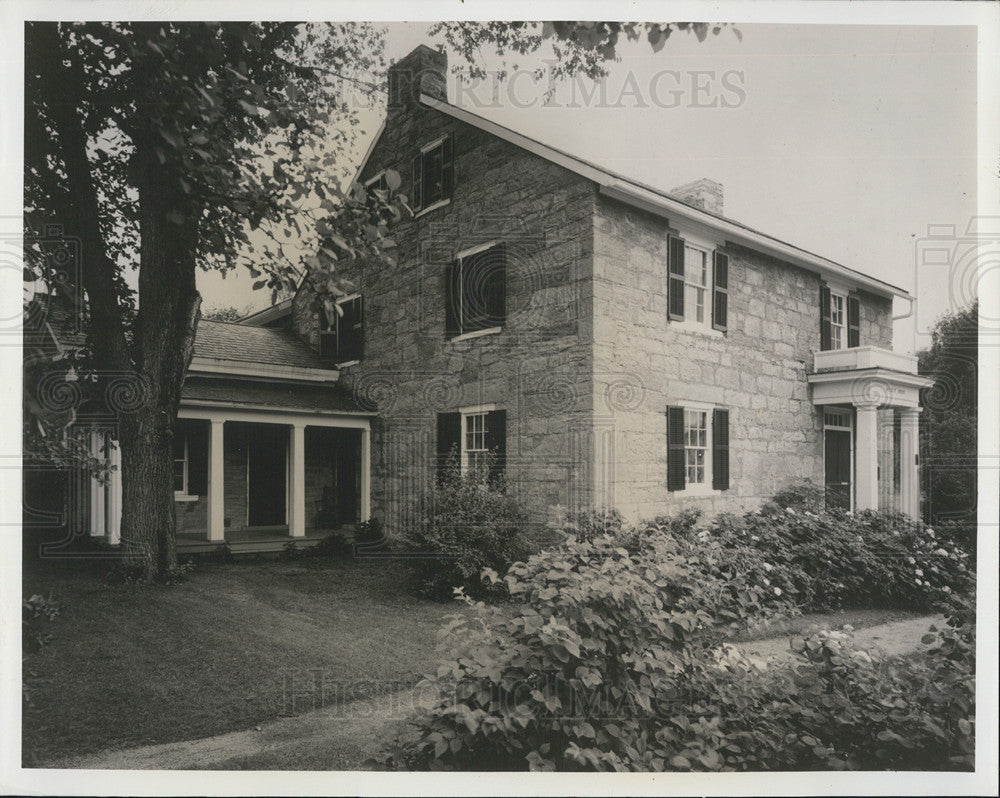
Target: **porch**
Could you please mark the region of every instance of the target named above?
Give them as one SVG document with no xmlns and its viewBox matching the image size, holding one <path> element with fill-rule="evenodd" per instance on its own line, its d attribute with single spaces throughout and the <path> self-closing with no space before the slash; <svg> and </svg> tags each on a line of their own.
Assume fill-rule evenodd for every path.
<svg viewBox="0 0 1000 798">
<path fill-rule="evenodd" d="M 290 540 L 307 547 L 325 538 L 333 530 L 347 531 L 370 517 L 370 428 L 368 418 L 336 414 L 329 415 L 187 406 L 180 409 L 175 439 L 174 482 L 179 551 L 207 551 L 228 545 L 230 551 L 278 551 Z"/>
<path fill-rule="evenodd" d="M 824 426 L 824 455 L 828 501 L 832 496 L 849 509 L 896 509 L 915 518 L 920 517 L 919 440 L 919 391 L 934 384 L 931 379 L 917 374 L 917 358 L 874 347 L 866 346 L 815 352 L 813 372 L 807 378 L 812 388 L 812 403 L 823 408 Z"/>
</svg>

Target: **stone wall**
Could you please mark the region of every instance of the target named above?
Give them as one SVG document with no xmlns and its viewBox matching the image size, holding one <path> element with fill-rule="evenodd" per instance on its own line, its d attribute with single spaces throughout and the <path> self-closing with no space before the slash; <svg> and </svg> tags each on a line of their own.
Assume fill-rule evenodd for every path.
<svg viewBox="0 0 1000 798">
<path fill-rule="evenodd" d="M 410 190 L 410 162 L 420 146 L 448 133 L 454 134 L 455 189 L 449 205 L 401 222 L 392 233 L 398 243 L 395 265 L 372 263 L 348 265 L 344 270 L 364 295 L 365 352 L 360 364 L 342 369 L 341 383 L 378 407 L 379 417 L 372 433 L 372 514 L 384 521 L 390 534 L 421 514 L 436 449 L 436 414 L 487 403 L 507 411 L 507 471 L 513 493 L 530 507 L 541 522 L 552 505 L 589 505 L 590 457 L 583 453 L 593 443 L 590 375 L 592 371 L 590 278 L 595 187 L 576 175 L 437 111 L 409 104 L 391 108 L 385 131 L 375 146 L 361 180 L 389 167 L 402 174 L 404 194 Z M 492 241 L 504 241 L 508 251 L 506 323 L 501 333 L 454 342 L 445 340 L 445 269 L 461 250 Z M 310 306 L 312 297 L 303 289 L 292 304 L 295 327 L 301 337 L 316 346 L 318 321 Z"/>
<path fill-rule="evenodd" d="M 791 481 L 806 477 L 821 485 L 824 479 L 821 409 L 813 407 L 806 379 L 814 351 L 819 350 L 819 276 L 740 246 L 724 247 L 730 256 L 728 332 L 693 331 L 666 319 L 666 221 L 603 197 L 599 200 L 595 229 L 595 423 L 605 428 L 610 445 L 603 468 L 609 475 L 602 499 L 632 517 L 647 517 L 693 505 L 709 513 L 750 509 Z M 667 491 L 665 407 L 700 402 L 730 409 L 730 488 L 723 492 L 708 491 L 703 495 Z M 862 345 L 891 346 L 891 302 L 862 293 Z"/>
</svg>

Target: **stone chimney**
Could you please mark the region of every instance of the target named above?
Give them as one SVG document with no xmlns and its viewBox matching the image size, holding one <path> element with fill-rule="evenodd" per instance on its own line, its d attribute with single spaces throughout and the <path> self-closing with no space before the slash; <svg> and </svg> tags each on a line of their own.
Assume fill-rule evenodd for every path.
<svg viewBox="0 0 1000 798">
<path fill-rule="evenodd" d="M 419 45 L 406 56 L 390 67 L 388 73 L 388 108 L 391 113 L 417 104 L 422 93 L 442 101 L 447 102 L 447 90 L 445 77 L 447 70 L 447 55 L 432 49 L 425 45 Z"/>
<path fill-rule="evenodd" d="M 679 200 L 715 214 L 723 215 L 723 188 L 722 184 L 707 178 L 703 178 L 672 189 L 667 193 Z"/>
</svg>

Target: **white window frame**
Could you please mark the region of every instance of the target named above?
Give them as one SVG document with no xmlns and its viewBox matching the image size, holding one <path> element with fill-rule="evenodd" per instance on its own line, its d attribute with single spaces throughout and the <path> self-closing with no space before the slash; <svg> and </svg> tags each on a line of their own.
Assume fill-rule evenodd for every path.
<svg viewBox="0 0 1000 798">
<path fill-rule="evenodd" d="M 695 490 L 711 484 L 710 478 L 712 459 L 711 455 L 712 449 L 710 411 L 698 408 L 692 408 L 684 407 L 684 423 L 685 479 L 685 486 L 691 485 Z M 704 427 L 705 445 L 692 445 L 688 439 L 692 428 L 689 424 L 689 414 L 696 414 L 702 417 Z M 689 460 L 689 452 L 704 451 L 703 461 L 700 465 L 702 472 L 702 480 L 695 482 L 690 478 L 691 470 L 699 467 L 698 463 L 692 464 Z"/>
<path fill-rule="evenodd" d="M 486 447 L 487 423 L 488 414 L 496 410 L 496 404 L 487 404 L 460 408 L 461 421 L 460 430 L 460 465 L 462 475 L 468 473 L 470 466 L 470 460 L 469 455 L 488 451 Z M 482 436 L 484 449 L 469 449 L 467 445 L 468 419 L 481 417 L 483 420 Z"/>
<path fill-rule="evenodd" d="M 685 243 L 685 254 L 688 248 L 699 250 L 705 253 L 706 261 L 705 309 L 704 320 L 698 323 L 688 309 L 687 294 L 688 283 L 685 257 L 684 289 L 685 293 L 685 311 L 683 320 L 672 320 L 668 322 L 669 328 L 688 333 L 695 333 L 705 336 L 721 338 L 725 337 L 723 331 L 713 328 L 714 256 L 716 251 L 724 243 L 713 240 L 704 233 L 699 233 L 689 229 L 679 228 L 677 234 Z"/>
<path fill-rule="evenodd" d="M 713 434 L 714 410 L 727 408 L 725 406 L 702 402 L 678 400 L 676 406 L 681 407 L 685 415 L 684 433 L 685 437 L 685 458 L 684 467 L 685 485 L 683 489 L 672 492 L 672 495 L 681 497 L 690 496 L 709 496 L 722 495 L 723 491 L 713 488 L 714 446 Z M 687 415 L 688 411 L 705 413 L 706 423 L 706 435 L 705 478 L 704 482 L 692 484 L 687 479 Z"/>
<path fill-rule="evenodd" d="M 183 475 L 182 490 L 178 491 L 174 489 L 174 501 L 197 501 L 199 497 L 188 494 L 189 484 L 189 464 L 190 460 L 188 440 L 187 435 L 184 435 L 183 446 Z M 175 465 L 179 460 L 175 456 L 172 460 Z"/>
<path fill-rule="evenodd" d="M 336 299 L 334 305 L 340 305 L 361 298 L 361 292 L 355 292 L 355 293 Z M 338 368 L 345 368 L 360 363 L 359 358 L 347 361 L 334 361 L 334 365 Z M 340 330 L 339 326 L 343 317 L 342 313 L 337 315 L 333 323 L 338 326 L 336 332 L 338 344 L 340 340 Z M 329 331 L 329 327 L 327 331 L 320 330 L 321 335 Z M 362 325 L 364 325 L 364 320 L 362 317 Z"/>
<path fill-rule="evenodd" d="M 830 351 L 847 349 L 847 294 L 839 291 L 830 290 Z M 839 316 L 839 325 L 835 320 Z M 837 310 L 839 300 L 839 315 Z"/>
<path fill-rule="evenodd" d="M 698 327 L 712 328 L 712 315 L 711 294 L 712 270 L 710 260 L 713 253 L 703 247 L 685 240 L 684 249 L 684 312 L 685 321 Z M 688 251 L 700 254 L 702 259 L 702 271 L 703 283 L 697 283 L 689 279 L 688 266 Z M 695 313 L 697 305 L 692 306 L 689 314 L 689 297 L 701 290 L 702 304 L 701 302 L 702 319 L 697 319 Z"/>
<path fill-rule="evenodd" d="M 499 239 L 487 243 L 478 245 L 459 252 L 455 256 L 455 262 L 460 271 L 460 280 L 464 280 L 464 270 L 462 264 L 463 260 L 471 256 L 498 246 L 502 243 Z M 463 333 L 450 339 L 449 343 L 464 341 L 480 337 L 497 334 L 503 331 L 502 325 Z M 459 325 L 462 323 L 462 301 L 464 294 L 460 283 L 457 312 Z"/>
<path fill-rule="evenodd" d="M 382 179 L 386 175 L 386 170 L 383 169 L 376 174 L 372 177 L 365 181 L 364 185 L 366 189 L 369 188 Z"/>
</svg>

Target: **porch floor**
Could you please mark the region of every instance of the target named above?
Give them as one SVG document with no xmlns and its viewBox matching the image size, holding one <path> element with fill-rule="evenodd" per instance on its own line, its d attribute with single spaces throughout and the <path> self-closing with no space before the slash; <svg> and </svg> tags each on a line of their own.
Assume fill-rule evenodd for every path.
<svg viewBox="0 0 1000 798">
<path fill-rule="evenodd" d="M 207 541 L 205 532 L 186 532 L 177 534 L 177 554 L 188 554 L 212 552 L 222 550 L 227 544 L 232 554 L 280 552 L 288 542 L 295 541 L 297 548 L 310 548 L 317 545 L 332 533 L 338 533 L 349 539 L 353 538 L 353 525 L 346 525 L 338 529 L 324 529 L 309 531 L 304 537 L 294 538 L 289 536 L 287 527 L 249 528 L 227 531 L 223 541 Z"/>
</svg>

